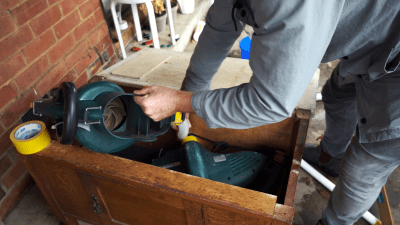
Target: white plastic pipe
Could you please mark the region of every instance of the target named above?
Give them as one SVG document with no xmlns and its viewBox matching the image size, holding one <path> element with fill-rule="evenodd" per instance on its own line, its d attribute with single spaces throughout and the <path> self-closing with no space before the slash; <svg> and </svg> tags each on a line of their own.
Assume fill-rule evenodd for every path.
<svg viewBox="0 0 400 225">
<path fill-rule="evenodd" d="M 317 93 L 316 97 L 316 101 L 322 101 L 322 94 L 321 93 Z"/>
<path fill-rule="evenodd" d="M 193 36 L 193 39 L 197 42 L 199 38 L 199 37 L 203 30 L 205 25 L 207 24 L 204 21 L 200 20 L 199 22 L 198 20 L 197 26 L 195 32 Z"/>
<path fill-rule="evenodd" d="M 182 14 L 189 14 L 193 12 L 194 12 L 194 10 L 195 0 L 177 0 L 178 4 L 179 4 L 180 8 Z"/>
<path fill-rule="evenodd" d="M 111 10 L 114 23 L 118 38 L 121 49 L 122 54 L 124 59 L 126 58 L 126 55 L 124 43 L 122 37 L 121 31 L 119 26 L 118 17 L 116 11 L 116 0 L 113 0 L 110 4 L 110 8 Z"/>
<path fill-rule="evenodd" d="M 176 45 L 175 34 L 174 27 L 174 23 L 172 15 L 171 5 L 170 0 L 166 0 L 168 1 L 164 1 L 166 2 L 167 10 L 167 14 L 169 22 L 170 33 L 172 45 Z"/>
<path fill-rule="evenodd" d="M 335 187 L 335 184 L 334 184 L 328 179 L 311 166 L 305 161 L 302 158 L 301 163 L 301 168 L 302 168 L 313 177 L 317 180 L 328 189 L 332 192 Z M 371 224 L 376 225 L 374 224 L 379 224 L 380 221 L 373 215 L 369 212 L 365 212 L 363 216 L 362 216 L 365 220 Z"/>
<path fill-rule="evenodd" d="M 136 4 L 131 4 L 131 9 L 133 17 L 133 21 L 135 26 L 136 34 L 138 42 L 141 42 L 143 39 L 141 28 L 140 22 L 139 15 L 138 11 L 137 6 Z"/>
<path fill-rule="evenodd" d="M 160 47 L 156 22 L 154 9 L 152 4 L 150 0 L 149 2 L 145 2 L 148 12 L 149 21 L 152 35 L 153 44 L 155 49 L 160 49 Z"/>
</svg>

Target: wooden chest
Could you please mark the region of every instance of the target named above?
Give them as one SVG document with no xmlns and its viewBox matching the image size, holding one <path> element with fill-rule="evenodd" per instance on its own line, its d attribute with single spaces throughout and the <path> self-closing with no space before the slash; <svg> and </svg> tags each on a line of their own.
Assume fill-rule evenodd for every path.
<svg viewBox="0 0 400 225">
<path fill-rule="evenodd" d="M 249 224 L 266 225 L 291 224 L 294 216 L 293 206 L 303 150 L 309 121 L 312 109 L 297 108 L 292 117 L 278 123 L 245 130 L 219 129 L 208 129 L 202 119 L 193 114 L 191 116 L 192 127 L 191 132 L 215 141 L 223 141 L 232 145 L 255 149 L 262 153 L 266 147 L 274 149 L 274 161 L 283 166 L 282 173 L 273 185 L 277 188 L 274 193 L 265 193 L 214 181 L 107 154 L 98 153 L 76 145 L 64 146 L 53 140 L 44 151 L 28 156 L 20 156 L 59 220 L 66 224 L 78 224 L 77 220 L 84 221 L 93 224 L 169 224 L 173 225 L 186 224 L 192 225 L 229 224 Z M 166 148 L 177 143 L 176 132 L 171 129 L 164 135 L 160 136 L 156 142 L 144 143 L 138 142 L 134 145 L 150 147 L 155 149 Z M 140 86 L 153 83 L 127 82 L 127 78 L 119 79 L 108 76 L 96 77 L 92 80 L 106 79 L 120 85 L 127 93 Z M 315 99 L 315 82 L 309 87 L 308 94 Z M 210 143 L 199 140 L 208 149 L 212 148 Z"/>
</svg>

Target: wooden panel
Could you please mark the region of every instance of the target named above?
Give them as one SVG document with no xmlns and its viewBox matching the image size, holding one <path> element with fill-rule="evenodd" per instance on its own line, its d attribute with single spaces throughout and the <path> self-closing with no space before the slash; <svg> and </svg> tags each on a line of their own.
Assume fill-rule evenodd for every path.
<svg viewBox="0 0 400 225">
<path fill-rule="evenodd" d="M 249 82 L 253 73 L 249 65 L 247 60 L 244 60 L 243 63 L 238 63 L 238 59 L 232 58 L 226 58 L 221 65 L 211 82 L 211 90 L 223 88 L 228 88 L 240 85 L 241 84 Z"/>
<path fill-rule="evenodd" d="M 186 54 L 182 55 L 174 55 L 159 64 L 155 68 L 149 69 L 148 67 L 149 72 L 141 77 L 140 80 L 151 83 L 166 86 L 180 88 L 184 78 L 186 74 L 186 70 L 190 62 L 190 57 Z M 213 78 L 211 84 L 211 90 L 221 88 L 227 88 L 239 85 L 244 83 L 248 83 L 252 75 L 252 71 L 248 63 L 236 63 L 238 59 L 227 58 L 223 62 L 218 70 L 216 74 Z M 135 67 L 132 64 L 131 67 Z M 112 73 L 114 74 L 115 70 Z M 157 54 L 154 56 L 158 56 Z"/>
<path fill-rule="evenodd" d="M 247 215 L 245 211 L 239 212 L 235 212 L 225 209 L 218 208 L 214 206 L 204 205 L 204 209 L 205 225 L 259 225 L 270 224 L 272 220 L 271 218 L 264 218 L 262 219 L 254 217 L 248 214 Z"/>
<path fill-rule="evenodd" d="M 64 215 L 59 207 L 59 205 L 50 190 L 47 183 L 46 182 L 43 175 L 45 175 L 45 171 L 40 170 L 40 168 L 35 165 L 30 159 L 32 159 L 27 155 L 18 154 L 26 167 L 29 171 L 45 198 L 58 220 L 59 220 L 67 224 L 74 225 L 78 225 L 77 221 L 69 218 Z"/>
<path fill-rule="evenodd" d="M 187 222 L 188 225 L 204 225 L 204 218 L 203 205 L 199 203 L 194 202 L 185 200 L 184 203 Z"/>
<path fill-rule="evenodd" d="M 166 60 L 150 71 L 145 75 L 140 78 L 140 80 L 161 85 L 180 88 L 183 80 L 186 74 L 186 68 L 189 66 L 190 58 L 185 55 L 175 55 L 170 57 Z"/>
<path fill-rule="evenodd" d="M 33 156 L 43 158 L 49 160 L 56 160 L 59 164 L 98 175 L 129 184 L 147 188 L 154 187 L 167 191 L 172 195 L 178 194 L 184 198 L 190 200 L 196 199 L 199 201 L 210 202 L 227 206 L 238 209 L 245 209 L 261 215 L 273 215 L 276 200 L 276 196 L 250 190 L 202 178 L 176 172 L 146 164 L 113 156 L 94 152 L 87 149 L 74 146 L 66 146 L 52 141 L 48 147 Z"/>
<path fill-rule="evenodd" d="M 41 175 L 45 180 L 52 194 L 56 200 L 58 205 L 62 212 L 68 214 L 73 215 L 79 218 L 85 218 L 88 220 L 95 222 L 101 222 L 97 215 L 93 212 L 92 203 L 90 199 L 87 195 L 84 188 L 79 176 L 74 169 L 59 164 L 55 162 L 50 161 L 36 158 L 37 157 L 31 157 L 30 160 L 32 164 L 36 170 L 40 171 Z"/>
<path fill-rule="evenodd" d="M 380 194 L 382 198 L 383 202 L 379 202 L 379 198 L 377 202 L 377 203 L 379 210 L 380 215 L 382 223 L 382 225 L 394 225 L 393 218 L 392 216 L 389 202 L 385 186 L 383 186 Z"/>
<path fill-rule="evenodd" d="M 150 53 L 142 53 L 144 54 L 139 54 L 138 56 L 123 64 L 111 72 L 114 75 L 123 76 L 133 78 L 139 78 L 141 77 L 148 72 L 149 72 L 149 68 L 151 68 L 155 67 L 160 64 L 165 60 L 171 56 L 166 55 L 158 54 L 155 55 Z"/>
<path fill-rule="evenodd" d="M 287 225 L 292 224 L 295 212 L 295 210 L 293 207 L 279 204 L 276 204 L 273 219 L 272 225 Z"/>
<path fill-rule="evenodd" d="M 93 195 L 98 196 L 99 201 L 101 201 L 101 205 L 105 210 L 101 213 L 103 224 L 117 224 L 121 223 L 128 224 L 157 224 L 174 225 L 187 224 L 182 199 L 174 197 L 165 193 L 157 191 L 156 189 L 146 188 L 125 184 L 86 173 L 81 172 L 80 175 L 85 184 L 86 189 L 89 195 Z M 107 214 L 108 219 L 104 218 Z"/>
<path fill-rule="evenodd" d="M 286 189 L 286 193 L 285 197 L 284 204 L 288 206 L 293 206 L 295 198 L 297 184 L 298 182 L 298 178 L 300 170 L 301 161 L 305 144 L 305 141 L 307 133 L 309 120 L 305 119 L 301 119 L 296 121 L 294 125 L 294 131 L 292 135 L 292 139 L 291 143 L 293 151 L 293 158 L 291 164 L 290 173 Z"/>
<path fill-rule="evenodd" d="M 231 145 L 252 148 L 261 149 L 264 147 L 274 148 L 286 150 L 291 150 L 291 154 L 294 150 L 290 148 L 291 144 L 294 122 L 296 121 L 296 117 L 294 114 L 292 117 L 278 123 L 256 127 L 249 129 L 231 129 L 223 128 L 209 129 L 203 119 L 194 114 L 190 114 L 190 119 L 192 126 L 190 132 L 214 141 L 220 141 L 227 142 Z M 202 140 L 198 141 L 207 149 L 211 150 L 212 144 Z"/>
</svg>

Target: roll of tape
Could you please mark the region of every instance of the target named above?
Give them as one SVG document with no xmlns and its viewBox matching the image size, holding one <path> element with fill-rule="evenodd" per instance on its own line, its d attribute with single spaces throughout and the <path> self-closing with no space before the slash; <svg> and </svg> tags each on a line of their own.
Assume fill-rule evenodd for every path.
<svg viewBox="0 0 400 225">
<path fill-rule="evenodd" d="M 51 139 L 49 134 L 44 123 L 40 121 L 30 121 L 20 125 L 13 130 L 10 135 L 10 138 L 18 152 L 25 155 L 33 154 L 38 152 L 44 149 L 50 143 Z"/>
</svg>

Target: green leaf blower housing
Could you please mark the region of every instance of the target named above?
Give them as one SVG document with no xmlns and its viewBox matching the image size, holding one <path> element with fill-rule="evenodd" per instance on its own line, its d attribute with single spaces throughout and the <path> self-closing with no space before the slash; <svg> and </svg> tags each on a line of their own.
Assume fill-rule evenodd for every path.
<svg viewBox="0 0 400 225">
<path fill-rule="evenodd" d="M 137 141 L 143 141 L 147 142 L 157 140 L 156 136 L 162 135 L 169 130 L 172 121 L 176 118 L 173 116 L 157 122 L 145 115 L 140 106 L 136 104 L 133 98 L 135 94 L 125 93 L 122 88 L 113 83 L 105 81 L 101 81 L 83 85 L 76 93 L 76 86 L 71 82 L 62 83 L 52 98 L 35 101 L 33 108 L 36 115 L 48 115 L 58 119 L 63 119 L 62 129 L 57 128 L 58 134 L 61 138 L 61 144 L 71 144 L 75 138 L 84 146 L 94 151 L 104 153 L 113 153 L 124 149 L 132 145 Z M 120 126 L 114 130 L 110 130 L 106 127 L 103 115 L 109 104 L 117 97 L 122 101 L 126 114 Z"/>
</svg>

